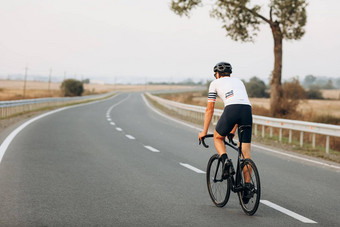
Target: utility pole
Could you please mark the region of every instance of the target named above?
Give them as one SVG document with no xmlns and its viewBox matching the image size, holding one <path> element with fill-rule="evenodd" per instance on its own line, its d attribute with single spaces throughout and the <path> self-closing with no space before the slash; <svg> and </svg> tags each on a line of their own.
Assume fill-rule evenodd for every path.
<svg viewBox="0 0 340 227">
<path fill-rule="evenodd" d="M 114 80 L 114 89 L 115 91 L 117 87 L 116 84 L 117 79 L 115 75 Z"/>
<path fill-rule="evenodd" d="M 26 65 L 25 70 L 24 84 L 23 93 L 23 98 L 25 98 L 26 88 L 27 74 L 28 68 Z"/>
<path fill-rule="evenodd" d="M 50 89 L 51 79 L 52 71 L 52 67 L 49 72 L 49 76 L 48 85 L 48 92 L 50 95 Z"/>
</svg>

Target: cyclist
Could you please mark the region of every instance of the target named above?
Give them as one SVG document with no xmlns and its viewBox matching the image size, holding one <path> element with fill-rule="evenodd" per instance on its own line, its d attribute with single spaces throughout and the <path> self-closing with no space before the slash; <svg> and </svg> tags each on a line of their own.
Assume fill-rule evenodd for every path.
<svg viewBox="0 0 340 227">
<path fill-rule="evenodd" d="M 203 131 L 198 134 L 199 141 L 207 134 L 214 111 L 214 107 L 217 95 L 223 100 L 225 108 L 218 122 L 214 131 L 214 144 L 223 164 L 223 178 L 228 178 L 229 174 L 229 167 L 226 152 L 226 148 L 224 142 L 226 135 L 229 138 L 233 138 L 238 124 L 239 126 L 246 125 L 252 125 L 252 110 L 244 84 L 240 79 L 231 77 L 232 69 L 231 65 L 226 62 L 220 62 L 215 65 L 214 70 L 214 75 L 216 79 L 210 83 L 208 95 L 208 104 L 205 112 L 204 127 Z M 251 158 L 250 149 L 252 130 L 251 128 L 246 128 L 243 133 L 242 140 L 242 151 L 245 159 Z M 250 175 L 245 173 L 244 175 L 246 187 L 250 188 Z M 250 201 L 249 200 L 245 191 L 244 196 L 244 202 Z"/>
</svg>

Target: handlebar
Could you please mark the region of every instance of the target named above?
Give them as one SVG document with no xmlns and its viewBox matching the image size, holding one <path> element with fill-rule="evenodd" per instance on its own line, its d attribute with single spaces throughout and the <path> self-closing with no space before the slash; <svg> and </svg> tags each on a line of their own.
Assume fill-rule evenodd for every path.
<svg viewBox="0 0 340 227">
<path fill-rule="evenodd" d="M 208 147 L 210 146 L 206 145 L 205 140 L 205 138 L 212 137 L 213 137 L 213 134 L 208 134 L 205 136 L 201 138 L 203 139 L 199 140 L 199 145 L 201 145 L 201 142 L 205 148 L 210 148 Z"/>
<path fill-rule="evenodd" d="M 208 134 L 205 136 L 201 138 L 203 139 L 199 140 L 199 145 L 201 145 L 201 142 L 205 148 L 209 148 L 209 144 L 208 146 L 205 142 L 205 138 L 213 137 L 214 135 L 212 134 Z M 230 134 L 226 136 L 228 139 L 230 144 L 234 145 L 232 146 L 237 146 L 237 144 L 233 141 L 233 137 L 234 135 L 232 134 Z M 227 144 L 228 144 L 228 142 L 224 140 L 224 143 Z"/>
</svg>

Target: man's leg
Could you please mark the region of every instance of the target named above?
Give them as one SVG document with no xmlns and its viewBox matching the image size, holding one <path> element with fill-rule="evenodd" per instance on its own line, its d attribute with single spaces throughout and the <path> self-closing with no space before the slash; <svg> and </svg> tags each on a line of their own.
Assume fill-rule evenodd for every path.
<svg viewBox="0 0 340 227">
<path fill-rule="evenodd" d="M 217 151 L 222 162 L 222 178 L 225 179 L 228 177 L 229 173 L 228 165 L 225 165 L 227 157 L 226 152 L 226 148 L 224 142 L 225 137 L 220 135 L 215 129 L 214 134 L 214 144 Z"/>
<path fill-rule="evenodd" d="M 245 159 L 251 159 L 251 155 L 250 151 L 251 145 L 250 143 L 242 143 L 242 152 L 243 154 Z M 249 165 L 248 168 L 246 167 L 243 169 L 244 178 L 245 182 L 249 183 L 251 180 L 250 181 L 250 176 L 248 170 L 249 168 L 250 173 L 252 173 L 252 170 Z"/>
<path fill-rule="evenodd" d="M 224 142 L 225 137 L 220 135 L 215 129 L 214 134 L 214 144 L 217 151 L 220 156 L 220 157 L 224 154 L 226 154 L 226 148 Z"/>
</svg>

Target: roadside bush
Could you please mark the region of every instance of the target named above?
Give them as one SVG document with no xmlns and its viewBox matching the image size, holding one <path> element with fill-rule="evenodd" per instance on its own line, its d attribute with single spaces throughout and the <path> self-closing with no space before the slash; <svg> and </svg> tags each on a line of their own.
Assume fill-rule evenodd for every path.
<svg viewBox="0 0 340 227">
<path fill-rule="evenodd" d="M 245 82 L 245 86 L 249 97 L 266 98 L 270 97 L 269 96 L 269 95 L 266 91 L 266 86 L 264 82 L 258 78 L 257 77 L 253 77 L 248 81 L 250 82 Z"/>
<path fill-rule="evenodd" d="M 280 117 L 284 117 L 286 118 L 297 114 L 297 108 L 301 100 L 306 98 L 306 93 L 304 89 L 300 84 L 298 79 L 294 78 L 291 82 L 285 82 L 283 85 L 283 97 L 280 104 L 281 108 L 280 109 L 281 111 L 279 115 Z"/>
<path fill-rule="evenodd" d="M 63 96 L 81 96 L 84 91 L 83 83 L 80 81 L 73 79 L 67 79 L 63 81 L 60 88 Z"/>
<path fill-rule="evenodd" d="M 315 86 L 311 86 L 309 90 L 306 93 L 307 98 L 310 99 L 324 99 L 322 95 L 322 93 L 319 88 L 320 87 Z"/>
</svg>

